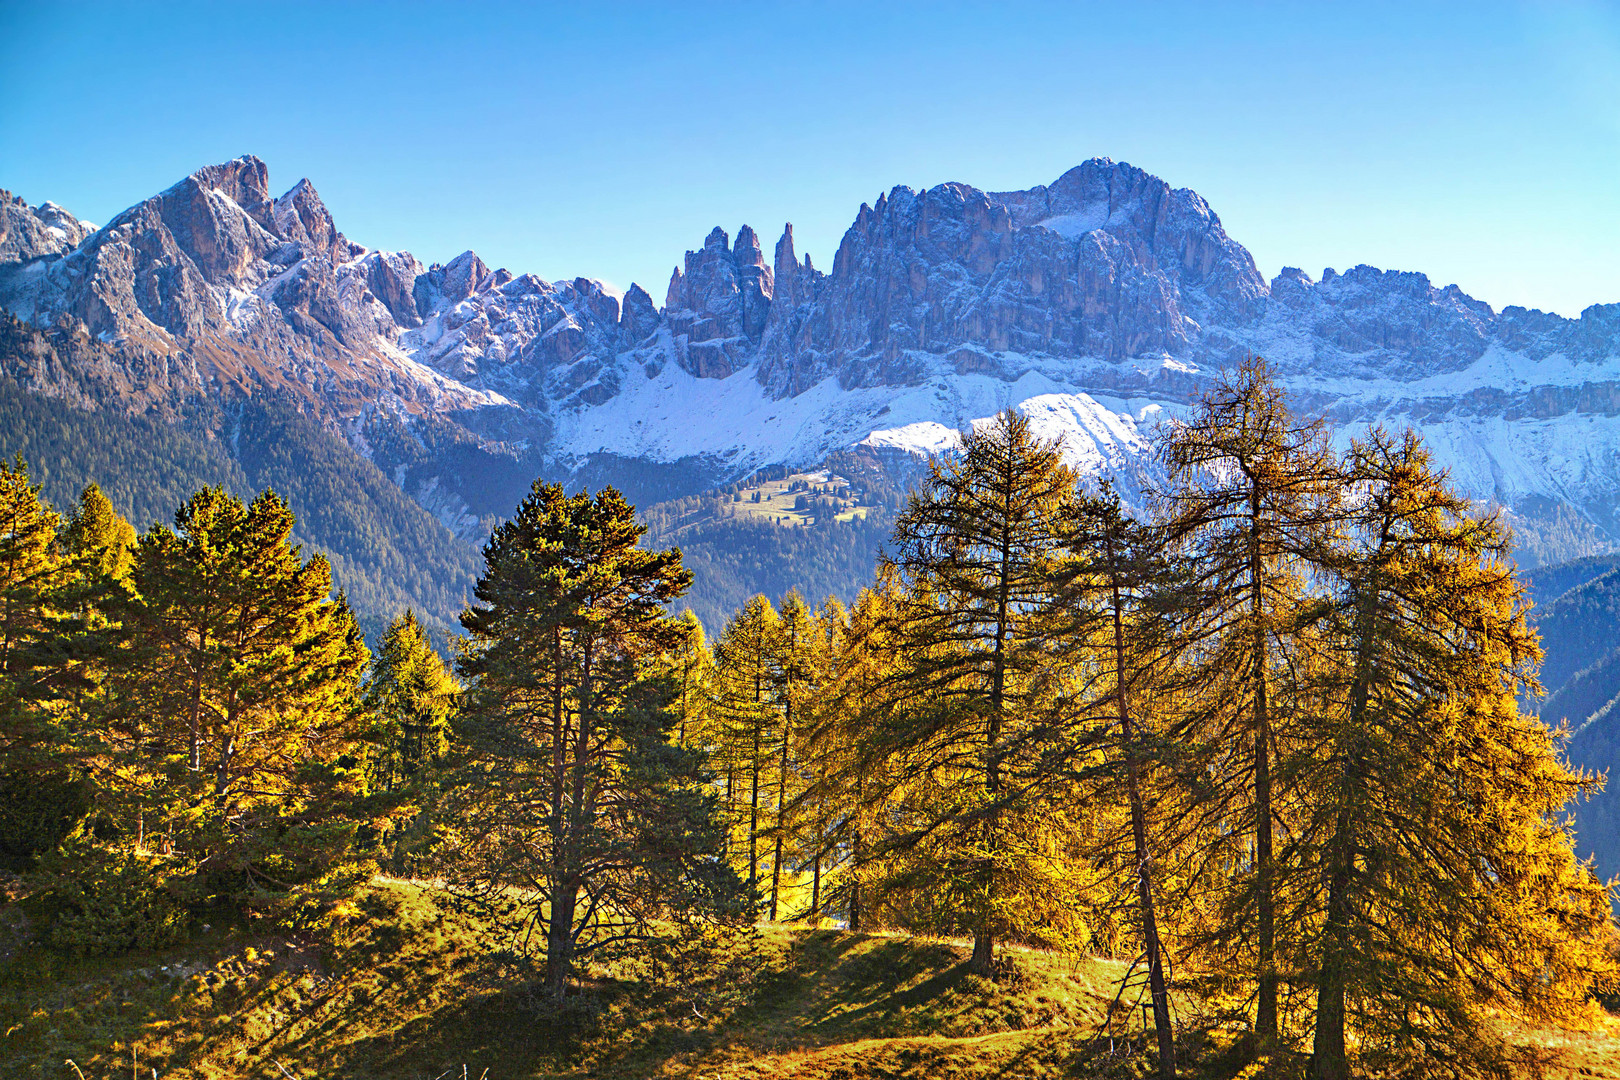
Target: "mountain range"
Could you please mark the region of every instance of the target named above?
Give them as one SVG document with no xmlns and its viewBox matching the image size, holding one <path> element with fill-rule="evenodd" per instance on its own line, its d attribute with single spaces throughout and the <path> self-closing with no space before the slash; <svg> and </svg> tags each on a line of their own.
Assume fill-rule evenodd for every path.
<svg viewBox="0 0 1620 1080">
<path fill-rule="evenodd" d="M 660 307 L 640 284 L 620 295 L 588 277 L 555 282 L 488 266 L 471 251 L 430 266 L 409 253 L 372 250 L 344 236 L 308 179 L 274 196 L 264 162 L 246 157 L 200 170 L 95 229 L 59 207 L 0 197 L 0 305 L 33 327 L 80 338 L 77 360 L 6 356 L 5 369 L 27 393 L 177 418 L 246 401 L 280 402 L 349 445 L 459 537 L 477 538 L 481 521 L 507 513 L 533 475 L 621 483 L 644 500 L 681 496 L 737 480 L 769 464 L 807 465 L 855 448 L 879 460 L 947 448 L 962 426 L 1012 404 L 1030 413 L 1044 434 L 1064 437 L 1073 462 L 1132 489 L 1152 426 L 1184 409 L 1218 369 L 1250 352 L 1267 356 L 1304 409 L 1322 411 L 1345 433 L 1366 422 L 1418 426 L 1466 493 L 1518 512 L 1529 562 L 1599 550 L 1620 532 L 1620 304 L 1592 306 L 1578 320 L 1512 306 L 1501 311 L 1418 274 L 1357 267 L 1317 279 L 1290 267 L 1268 282 L 1202 198 L 1126 164 L 1094 158 L 1044 186 L 996 194 L 954 182 L 920 190 L 899 186 L 860 209 L 826 272 L 797 255 L 790 224 L 768 258 L 754 229 L 714 230 L 676 266 Z M 1547 522 L 1560 530 L 1555 547 L 1540 551 Z"/>
<path fill-rule="evenodd" d="M 1620 573 L 1610 555 L 1620 537 L 1620 304 L 1591 306 L 1577 319 L 1512 306 L 1499 310 L 1412 271 L 1285 269 L 1268 281 L 1202 198 L 1126 164 L 1096 158 L 1028 191 L 986 192 L 961 183 L 894 188 L 860 208 L 826 271 L 798 253 L 788 224 L 768 255 L 755 229 L 713 230 L 676 265 L 660 304 L 639 284 L 622 293 L 586 276 L 555 282 L 488 266 L 470 250 L 440 265 L 347 239 L 307 178 L 275 196 L 263 161 L 244 157 L 198 171 L 97 227 L 53 204 L 0 195 L 0 453 L 23 455 L 58 506 L 95 479 L 139 525 L 167 517 L 184 494 L 207 482 L 246 494 L 273 486 L 293 503 L 303 543 L 324 550 L 369 633 L 408 604 L 441 634 L 449 631 L 478 574 L 477 544 L 538 476 L 582 486 L 613 482 L 644 508 L 659 542 L 681 542 L 699 573 L 693 604 L 713 623 L 753 591 L 793 588 L 851 593 L 868 579 L 891 512 L 928 454 L 951 449 L 963 427 L 1013 405 L 1087 474 L 1107 477 L 1130 499 L 1154 472 L 1148 450 L 1156 426 L 1183 413 L 1222 368 L 1252 353 L 1266 356 L 1302 411 L 1324 413 L 1341 441 L 1368 423 L 1417 427 L 1466 495 L 1506 508 L 1541 608 L 1536 617 L 1548 647 L 1546 708 L 1578 730 L 1571 753 L 1595 767 L 1613 759 L 1620 718 Z M 795 532 L 728 511 L 749 476 L 828 466 L 859 488 L 870 514 Z M 1620 821 L 1605 796 L 1582 821 Z M 1620 869 L 1620 849 L 1602 841 L 1604 860 Z"/>
</svg>

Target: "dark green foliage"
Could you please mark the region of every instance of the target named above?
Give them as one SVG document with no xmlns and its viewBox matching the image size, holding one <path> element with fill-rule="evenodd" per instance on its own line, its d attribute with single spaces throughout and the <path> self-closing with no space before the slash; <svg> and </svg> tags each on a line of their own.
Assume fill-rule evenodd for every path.
<svg viewBox="0 0 1620 1080">
<path fill-rule="evenodd" d="M 567 496 L 560 485 L 537 483 L 512 520 L 496 530 L 485 550 L 487 570 L 477 587 L 478 603 L 461 616 L 470 637 L 457 666 L 469 686 L 460 732 L 467 752 L 456 783 L 463 840 L 455 857 L 457 877 L 473 899 L 519 900 L 544 945 L 546 993 L 560 999 L 579 962 L 654 936 L 653 922 L 736 908 L 737 881 L 719 857 L 722 846 L 701 752 L 670 744 L 678 721 L 671 707 L 679 692 L 656 661 L 682 644 L 686 631 L 663 611 L 691 583 L 678 551 L 647 550 L 633 510 L 615 490 Z"/>
<path fill-rule="evenodd" d="M 84 816 L 90 806 L 88 784 L 67 770 L 57 769 L 46 772 L 11 771 L 0 776 L 0 870 L 20 873 L 32 869 L 40 856 L 55 850 Z"/>
<path fill-rule="evenodd" d="M 37 879 L 45 888 L 51 920 L 46 937 L 53 946 L 80 956 L 117 954 L 134 949 L 157 949 L 184 940 L 192 917 L 184 897 L 174 887 L 179 884 L 162 873 L 162 860 L 80 842 L 60 854 L 46 856 L 44 873 Z"/>
<path fill-rule="evenodd" d="M 155 522 L 167 521 L 176 507 L 201 486 L 220 486 L 235 492 L 247 492 L 250 482 L 224 445 L 184 427 L 147 417 L 134 417 L 107 410 L 89 412 L 72 407 L 61 401 L 27 393 L 9 378 L 0 378 L 0 456 L 8 459 L 20 454 L 29 464 L 30 473 L 48 503 L 61 507 L 74 506 L 82 489 L 93 481 L 138 529 Z"/>
<path fill-rule="evenodd" d="M 324 552 L 331 563 L 336 587 L 345 593 L 369 639 L 376 640 L 395 612 L 412 607 L 435 634 L 442 636 L 469 598 L 479 564 L 476 550 L 453 535 L 373 466 L 341 441 L 306 418 L 271 408 L 245 408 L 231 432 L 251 491 L 273 488 L 286 499 L 299 521 L 298 539 Z"/>
<path fill-rule="evenodd" d="M 227 425 L 228 435 L 216 439 L 193 427 L 104 409 L 93 413 L 21 390 L 14 381 L 0 378 L 0 456 L 23 455 L 46 500 L 56 506 L 73 506 L 84 486 L 96 482 L 114 506 L 138 528 L 168 520 L 175 508 L 200 487 L 217 486 L 243 498 L 270 487 L 283 495 L 299 518 L 296 540 L 329 555 L 337 588 L 346 594 L 366 635 L 375 641 L 396 612 L 411 606 L 437 638 L 448 633 L 475 580 L 478 558 L 472 546 L 460 540 L 342 441 L 306 418 L 274 405 L 247 404 Z"/>
<path fill-rule="evenodd" d="M 1545 654 L 1540 675 L 1542 685 L 1550 691 L 1556 691 L 1578 672 L 1595 664 L 1620 645 L 1620 570 L 1612 570 L 1570 590 L 1535 611 L 1535 625 L 1542 637 Z"/>
<path fill-rule="evenodd" d="M 690 508 L 684 516 L 680 511 L 698 499 L 661 504 L 648 510 L 649 543 L 678 545 L 695 580 L 691 591 L 683 600 L 706 626 L 721 626 L 755 594 L 781 595 L 794 591 L 807 598 L 834 596 L 847 603 L 873 578 L 880 552 L 894 523 L 891 515 L 877 510 L 848 522 L 831 521 L 808 528 L 786 528 L 761 521 L 712 518 Z M 698 518 L 690 524 L 680 524 L 687 514 Z"/>
</svg>

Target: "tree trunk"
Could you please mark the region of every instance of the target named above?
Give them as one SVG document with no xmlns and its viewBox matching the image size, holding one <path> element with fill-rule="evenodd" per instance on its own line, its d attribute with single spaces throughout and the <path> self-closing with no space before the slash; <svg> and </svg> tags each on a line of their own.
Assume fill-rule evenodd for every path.
<svg viewBox="0 0 1620 1080">
<path fill-rule="evenodd" d="M 1123 603 L 1115 558 L 1114 537 L 1110 534 L 1107 539 L 1111 583 L 1115 663 L 1115 689 L 1118 699 L 1122 739 L 1125 746 L 1127 791 L 1131 814 L 1133 843 L 1137 866 L 1138 903 L 1149 970 L 1150 992 L 1158 1046 L 1158 1074 L 1161 1080 L 1175 1080 L 1176 1070 L 1174 1035 L 1169 1009 L 1168 990 L 1162 962 L 1162 949 L 1157 928 L 1151 877 L 1152 862 L 1147 841 L 1146 814 L 1140 790 L 1140 766 L 1126 690 L 1126 652 L 1123 625 Z"/>
<path fill-rule="evenodd" d="M 570 881 L 553 890 L 547 933 L 546 963 L 543 976 L 545 993 L 551 998 L 560 998 L 566 991 L 573 966 L 573 921 L 578 891 L 578 883 Z"/>
<path fill-rule="evenodd" d="M 578 693 L 578 716 L 573 773 L 566 807 L 558 806 L 558 813 L 566 820 L 561 849 L 554 857 L 553 887 L 547 937 L 547 958 L 544 978 L 546 992 L 553 997 L 562 995 L 572 971 L 574 954 L 573 924 L 577 899 L 581 883 L 577 870 L 584 837 L 590 823 L 586 795 L 587 779 L 591 758 L 590 746 L 594 701 L 593 669 L 594 643 L 588 639 L 583 642 Z"/>
<path fill-rule="evenodd" d="M 1349 1080 L 1349 1066 L 1346 1045 L 1346 1016 L 1345 937 L 1348 932 L 1349 847 L 1347 834 L 1350 827 L 1347 814 L 1341 813 L 1337 834 L 1331 842 L 1333 849 L 1328 898 L 1328 913 L 1323 935 L 1323 957 L 1318 979 L 1318 995 L 1311 1072 L 1312 1080 Z"/>
<path fill-rule="evenodd" d="M 818 849 L 814 857 L 812 895 L 809 912 L 811 921 L 813 926 L 819 925 L 820 917 L 820 905 L 822 852 Z"/>
<path fill-rule="evenodd" d="M 198 656 L 193 662 L 197 666 L 193 673 L 192 699 L 188 720 L 188 766 L 193 773 L 201 770 L 201 726 L 202 692 L 201 660 Z"/>
<path fill-rule="evenodd" d="M 973 950 L 967 969 L 974 973 L 989 978 L 993 973 L 993 960 L 994 938 L 989 931 L 975 931 Z"/>
<path fill-rule="evenodd" d="M 851 862 L 854 875 L 850 890 L 848 930 L 853 933 L 860 933 L 862 922 L 861 885 L 859 875 L 864 865 L 864 840 L 859 817 L 855 816 L 852 832 Z M 855 803 L 857 816 L 863 807 L 864 791 L 864 777 L 857 772 L 856 781 L 856 798 Z"/>
<path fill-rule="evenodd" d="M 1250 575 L 1254 693 L 1253 718 L 1253 750 L 1255 757 L 1255 783 L 1258 969 L 1256 1033 L 1263 1038 L 1274 1038 L 1278 1032 L 1278 980 L 1274 960 L 1275 940 L 1273 883 L 1273 846 L 1269 744 L 1269 720 L 1266 675 L 1267 652 L 1263 602 L 1263 568 L 1259 534 L 1260 496 L 1258 486 L 1251 486 L 1250 511 Z"/>
<path fill-rule="evenodd" d="M 756 888 L 758 881 L 758 852 L 757 848 L 759 817 L 761 728 L 762 720 L 757 710 L 754 719 L 752 743 L 749 844 L 749 874 L 748 883 L 751 891 Z"/>
<path fill-rule="evenodd" d="M 789 759 L 789 741 L 792 728 L 792 699 L 790 693 L 785 695 L 784 721 L 781 737 L 777 801 L 776 826 L 769 917 L 771 922 L 777 921 L 781 866 L 784 849 L 786 787 Z"/>
<path fill-rule="evenodd" d="M 1329 875 L 1326 919 L 1323 930 L 1311 1074 L 1314 1080 L 1347 1080 L 1350 1074 L 1346 1042 L 1346 995 L 1349 963 L 1353 947 L 1349 939 L 1351 918 L 1350 895 L 1357 842 L 1354 832 L 1356 817 L 1354 798 L 1364 779 L 1360 737 L 1370 695 L 1374 595 L 1369 586 L 1358 607 L 1356 673 L 1350 696 L 1349 745 L 1340 745 L 1344 758 L 1339 810 L 1328 846 Z"/>
</svg>

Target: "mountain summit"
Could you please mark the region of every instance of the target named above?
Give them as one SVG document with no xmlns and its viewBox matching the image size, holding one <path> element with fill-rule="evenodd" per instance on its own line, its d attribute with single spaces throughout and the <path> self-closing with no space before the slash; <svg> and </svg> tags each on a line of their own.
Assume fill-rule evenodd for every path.
<svg viewBox="0 0 1620 1080">
<path fill-rule="evenodd" d="M 86 379 L 179 417 L 199 403 L 266 395 L 294 403 L 367 456 L 449 525 L 469 535 L 482 515 L 508 513 L 521 475 L 617 479 L 661 495 L 685 494 L 772 464 L 811 464 L 838 450 L 920 454 L 949 445 L 956 430 L 1007 405 L 1024 406 L 1082 467 L 1113 473 L 1128 490 L 1141 467 L 1150 427 L 1184 408 L 1214 371 L 1251 351 L 1268 357 L 1294 392 L 1342 428 L 1374 421 L 1420 427 L 1461 488 L 1533 516 L 1563 513 L 1592 536 L 1620 536 L 1620 305 L 1593 306 L 1577 320 L 1511 306 L 1502 312 L 1421 275 L 1359 267 L 1314 278 L 1290 267 L 1268 283 L 1203 198 L 1126 164 L 1096 158 L 1028 191 L 986 192 L 962 183 L 894 188 L 858 211 L 827 272 L 798 257 L 790 224 L 769 254 L 753 228 L 715 229 L 676 266 L 660 308 L 639 284 L 620 298 L 584 276 L 560 283 L 489 267 L 472 251 L 428 267 L 408 253 L 371 250 L 343 236 L 308 179 L 273 197 L 265 163 L 248 156 L 197 172 L 94 230 L 57 207 L 0 197 L 0 305 L 34 326 L 80 328 L 106 355 L 92 367 L 0 360 L 27 389 L 73 399 Z M 498 483 L 478 461 L 511 463 Z"/>
</svg>

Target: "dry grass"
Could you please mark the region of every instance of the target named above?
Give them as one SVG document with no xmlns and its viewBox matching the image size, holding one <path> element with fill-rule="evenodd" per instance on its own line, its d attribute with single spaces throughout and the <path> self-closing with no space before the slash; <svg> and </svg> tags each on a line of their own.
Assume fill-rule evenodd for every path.
<svg viewBox="0 0 1620 1080">
<path fill-rule="evenodd" d="M 804 481 L 817 490 L 836 480 L 820 473 L 814 474 L 796 473 L 781 480 L 761 482 L 741 490 L 741 501 L 730 504 L 739 519 L 754 518 L 789 527 L 807 525 L 814 516 L 793 508 L 800 492 L 790 490 L 795 482 Z M 839 500 L 835 516 L 838 521 L 847 522 L 857 518 L 864 518 L 871 508 L 846 500 Z M 752 501 L 756 493 L 761 497 L 759 502 Z"/>
<path fill-rule="evenodd" d="M 70 1058 L 89 1080 L 132 1076 L 132 1054 L 139 1053 L 139 1076 L 176 1080 L 239 1077 L 455 1080 L 523 1078 L 649 1077 L 718 1080 L 852 1080 L 859 1077 L 1142 1077 L 1151 1070 L 1138 1010 L 1126 1003 L 1104 1024 L 1125 967 L 1115 962 L 1009 949 L 1007 973 L 992 983 L 964 970 L 965 943 L 789 926 L 766 927 L 739 951 L 719 956 L 685 979 L 645 980 L 645 958 L 628 958 L 593 972 L 576 1009 L 560 1019 L 540 1009 L 488 950 L 498 928 L 454 911 L 440 892 L 417 884 L 380 880 L 360 896 L 349 919 L 317 939 L 220 929 L 166 952 L 99 960 L 72 960 L 27 948 L 0 963 L 0 1077 L 74 1078 Z M 1564 1055 L 1556 1075 L 1620 1078 L 1620 1021 L 1600 1033 L 1543 1033 L 1525 1040 Z M 1183 1040 L 1185 1076 L 1231 1076 L 1237 1068 L 1229 1039 L 1216 1029 Z"/>
</svg>

